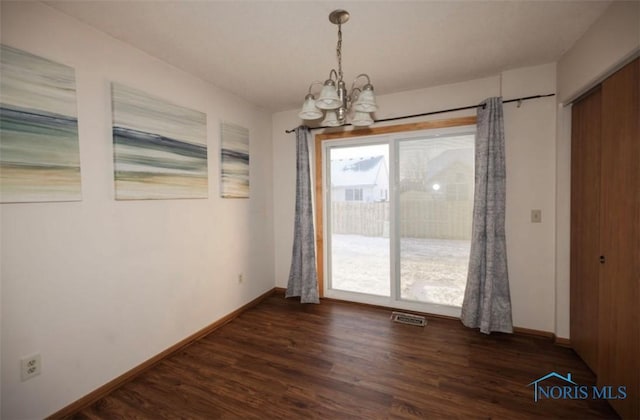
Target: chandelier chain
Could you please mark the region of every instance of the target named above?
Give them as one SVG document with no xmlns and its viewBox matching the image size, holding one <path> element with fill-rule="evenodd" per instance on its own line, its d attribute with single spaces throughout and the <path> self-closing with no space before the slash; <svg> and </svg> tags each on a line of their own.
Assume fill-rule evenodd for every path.
<svg viewBox="0 0 640 420">
<path fill-rule="evenodd" d="M 341 51 L 342 47 L 342 37 L 341 24 L 339 24 L 338 27 L 338 39 L 337 44 L 336 51 L 338 62 L 338 72 L 339 80 L 343 80 L 342 61 L 342 55 Z"/>
</svg>

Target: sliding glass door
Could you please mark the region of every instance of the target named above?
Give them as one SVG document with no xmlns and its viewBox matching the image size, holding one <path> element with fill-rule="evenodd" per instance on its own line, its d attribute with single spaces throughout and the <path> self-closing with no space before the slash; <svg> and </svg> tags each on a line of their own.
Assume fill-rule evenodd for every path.
<svg viewBox="0 0 640 420">
<path fill-rule="evenodd" d="M 473 203 L 474 163 L 474 127 L 467 126 L 447 129 L 345 140 L 323 141 L 323 160 L 325 263 L 325 296 L 407 309 L 458 316 L 464 293 L 468 265 Z"/>
</svg>

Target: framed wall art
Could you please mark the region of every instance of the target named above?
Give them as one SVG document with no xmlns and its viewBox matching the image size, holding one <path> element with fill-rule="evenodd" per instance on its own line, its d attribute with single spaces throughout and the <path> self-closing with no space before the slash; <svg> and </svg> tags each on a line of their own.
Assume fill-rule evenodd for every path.
<svg viewBox="0 0 640 420">
<path fill-rule="evenodd" d="M 250 167 L 249 146 L 249 130 L 238 125 L 223 122 L 221 125 L 221 196 L 224 198 L 249 198 L 249 171 Z"/>
<path fill-rule="evenodd" d="M 112 83 L 113 128 L 115 193 L 118 200 L 204 198 L 208 198 L 208 178 L 206 128 L 206 114 L 176 105 L 138 90 L 116 83 Z"/>
<path fill-rule="evenodd" d="M 0 201 L 4 203 L 23 202 L 81 201 L 81 181 L 76 94 L 75 73 L 73 68 L 5 45 L 0 45 L 0 89 L 1 93 L 0 102 Z"/>
</svg>

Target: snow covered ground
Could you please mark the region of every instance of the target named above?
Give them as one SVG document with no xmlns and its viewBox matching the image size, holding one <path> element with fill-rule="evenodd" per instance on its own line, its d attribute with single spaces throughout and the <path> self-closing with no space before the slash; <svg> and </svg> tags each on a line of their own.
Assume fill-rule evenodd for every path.
<svg viewBox="0 0 640 420">
<path fill-rule="evenodd" d="M 400 257 L 401 287 L 401 295 L 403 299 L 457 306 L 461 306 L 465 288 L 468 265 L 470 240 L 458 240 L 403 238 L 401 242 Z M 333 234 L 331 238 L 332 250 L 332 280 L 334 289 L 389 296 L 390 292 L 390 264 L 389 260 L 390 250 L 389 238 L 352 235 Z"/>
</svg>

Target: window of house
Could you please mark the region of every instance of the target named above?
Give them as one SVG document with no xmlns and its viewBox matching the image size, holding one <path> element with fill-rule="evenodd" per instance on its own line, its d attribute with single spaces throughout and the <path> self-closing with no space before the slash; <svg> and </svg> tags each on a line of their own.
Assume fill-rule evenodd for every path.
<svg viewBox="0 0 640 420">
<path fill-rule="evenodd" d="M 345 200 L 348 201 L 363 201 L 363 189 L 361 188 L 347 188 L 345 192 Z"/>
</svg>

